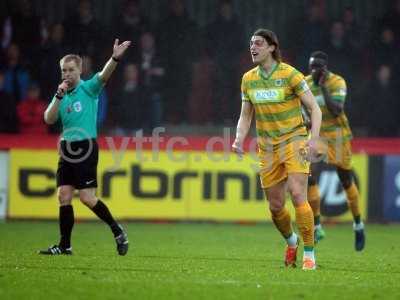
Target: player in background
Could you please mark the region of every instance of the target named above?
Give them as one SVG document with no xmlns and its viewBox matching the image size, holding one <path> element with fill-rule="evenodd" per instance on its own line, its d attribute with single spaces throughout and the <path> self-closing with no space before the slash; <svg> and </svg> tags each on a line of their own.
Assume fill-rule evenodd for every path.
<svg viewBox="0 0 400 300">
<path fill-rule="evenodd" d="M 310 74 L 306 78 L 307 83 L 315 97 L 322 112 L 322 122 L 320 132 L 321 138 L 327 146 L 325 161 L 335 166 L 342 185 L 346 194 L 349 208 L 352 214 L 354 221 L 353 227 L 355 234 L 355 249 L 359 251 L 363 250 L 365 245 L 365 240 L 364 225 L 361 220 L 361 216 L 359 208 L 359 192 L 354 180 L 352 169 L 352 159 L 351 144 L 352 134 L 349 123 L 344 111 L 344 105 L 347 93 L 346 81 L 340 76 L 328 70 L 328 55 L 321 51 L 316 51 L 311 54 L 309 62 L 309 68 Z M 325 234 L 320 222 L 320 194 L 318 186 L 312 172 L 309 179 L 308 200 L 313 210 L 315 231 L 314 235 L 316 243 L 324 238 Z"/>
<path fill-rule="evenodd" d="M 272 31 L 265 29 L 257 29 L 251 38 L 250 43 L 250 53 L 255 67 L 243 75 L 241 87 L 242 95 L 242 104 L 240 117 L 237 126 L 236 138 L 231 149 L 240 156 L 243 152 L 243 143 L 250 127 L 254 112 L 255 114 L 260 164 L 260 176 L 261 184 L 268 202 L 273 222 L 286 241 L 285 266 L 296 266 L 296 261 L 299 238 L 292 228 L 291 217 L 285 206 L 285 198 L 286 188 L 290 193 L 296 214 L 296 222 L 304 243 L 303 270 L 314 270 L 316 267 L 314 249 L 314 231 L 312 210 L 307 200 L 307 183 L 309 171 L 309 161 L 306 152 L 313 158 L 317 153 L 316 142 L 319 137 L 319 130 L 321 119 L 321 112 L 302 74 L 290 65 L 282 62 L 280 52 L 278 39 Z M 302 103 L 310 110 L 312 119 L 311 140 L 307 139 L 307 132 L 301 112 Z"/>
</svg>

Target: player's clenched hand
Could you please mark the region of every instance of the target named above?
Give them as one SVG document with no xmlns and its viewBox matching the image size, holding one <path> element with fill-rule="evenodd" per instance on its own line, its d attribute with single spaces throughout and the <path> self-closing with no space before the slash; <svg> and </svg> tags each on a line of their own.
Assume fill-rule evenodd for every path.
<svg viewBox="0 0 400 300">
<path fill-rule="evenodd" d="M 113 50 L 113 57 L 116 59 L 120 59 L 123 55 L 127 48 L 130 46 L 131 42 L 132 41 L 125 41 L 120 44 L 119 43 L 119 39 L 116 39 L 114 43 Z"/>
<path fill-rule="evenodd" d="M 236 139 L 235 139 L 234 143 L 232 145 L 232 152 L 236 153 L 240 158 L 243 156 L 244 152 L 242 143 Z"/>
<path fill-rule="evenodd" d="M 314 138 L 311 138 L 311 139 L 307 141 L 307 159 L 311 162 L 315 162 L 319 161 L 321 155 L 318 143 L 318 139 Z"/>
</svg>

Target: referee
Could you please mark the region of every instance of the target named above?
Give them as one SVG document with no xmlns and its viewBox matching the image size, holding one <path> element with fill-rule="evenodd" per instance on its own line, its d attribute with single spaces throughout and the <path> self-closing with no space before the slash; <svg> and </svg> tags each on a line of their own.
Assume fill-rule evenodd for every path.
<svg viewBox="0 0 400 300">
<path fill-rule="evenodd" d="M 119 61 L 132 42 L 128 41 L 120 43 L 117 38 L 114 43 L 112 56 L 105 65 L 101 72 L 94 75 L 90 80 L 84 81 L 80 79 L 82 68 L 82 59 L 78 55 L 70 54 L 63 57 L 60 61 L 62 80 L 53 99 L 44 114 L 44 119 L 47 124 L 53 124 L 60 118 L 63 128 L 62 136 L 59 146 L 59 159 L 56 179 L 58 188 L 59 212 L 59 225 L 61 238 L 59 244 L 38 252 L 42 254 L 49 255 L 72 254 L 71 235 L 74 223 L 74 215 L 72 201 L 74 190 L 78 189 L 81 202 L 91 209 L 101 220 L 108 224 L 114 235 L 116 241 L 118 254 L 125 255 L 128 250 L 128 241 L 127 234 L 119 224 L 115 221 L 108 208 L 100 199 L 96 197 L 98 153 L 96 119 L 98 107 L 98 97 L 103 87 L 114 71 Z"/>
</svg>

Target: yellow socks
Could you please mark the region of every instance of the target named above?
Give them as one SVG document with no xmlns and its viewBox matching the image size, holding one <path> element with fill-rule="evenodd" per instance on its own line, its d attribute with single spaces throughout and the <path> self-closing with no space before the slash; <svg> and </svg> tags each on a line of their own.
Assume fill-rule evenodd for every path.
<svg viewBox="0 0 400 300">
<path fill-rule="evenodd" d="M 310 185 L 308 188 L 308 202 L 310 205 L 312 209 L 314 217 L 314 225 L 319 225 L 320 223 L 320 195 L 319 188 L 317 184 L 313 184 L 315 185 Z"/>
<path fill-rule="evenodd" d="M 345 190 L 347 196 L 348 206 L 352 213 L 354 219 L 356 220 L 360 218 L 359 201 L 359 194 L 358 189 L 354 182 L 353 182 L 350 187 Z"/>
<path fill-rule="evenodd" d="M 291 223 L 291 218 L 289 213 L 287 209 L 283 208 L 281 211 L 277 212 L 272 212 L 271 210 L 272 219 L 275 225 L 280 232 L 286 239 L 288 238 L 292 235 L 293 231 Z"/>
<path fill-rule="evenodd" d="M 352 213 L 354 219 L 356 223 L 360 222 L 359 198 L 358 189 L 354 182 L 350 186 L 350 187 L 345 190 L 347 197 L 348 206 Z M 320 194 L 318 185 L 312 185 L 308 187 L 308 202 L 312 209 L 314 217 L 314 225 L 320 225 Z"/>
<path fill-rule="evenodd" d="M 314 234 L 313 213 L 310 205 L 306 200 L 305 202 L 295 207 L 296 215 L 296 222 L 299 230 L 302 236 L 304 244 L 304 249 L 307 250 L 312 250 L 314 246 Z"/>
</svg>

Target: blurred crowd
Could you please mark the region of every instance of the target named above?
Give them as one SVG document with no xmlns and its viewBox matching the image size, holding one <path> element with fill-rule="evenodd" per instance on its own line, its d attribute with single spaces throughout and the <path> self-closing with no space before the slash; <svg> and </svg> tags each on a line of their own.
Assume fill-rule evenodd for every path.
<svg viewBox="0 0 400 300">
<path fill-rule="evenodd" d="M 99 99 L 98 125 L 101 131 L 117 135 L 129 135 L 141 128 L 149 133 L 152 128 L 166 124 L 231 126 L 236 123 L 240 109 L 240 81 L 242 73 L 251 67 L 248 42 L 240 16 L 236 14 L 231 0 L 218 0 L 216 19 L 201 27 L 188 16 L 184 0 L 169 0 L 168 6 L 169 11 L 155 22 L 142 13 L 140 0 L 125 0 L 121 2 L 120 13 L 110 26 L 106 26 L 93 14 L 93 2 L 89 0 L 79 0 L 75 10 L 64 19 L 50 25 L 44 16 L 35 15 L 31 0 L 20 0 L 18 6 L 0 20 L 0 132 L 11 133 L 37 133 L 56 132 L 60 129 L 56 126 L 49 128 L 43 121 L 43 114 L 60 81 L 59 59 L 67 53 L 76 53 L 83 57 L 83 79 L 89 78 L 100 69 L 110 56 L 114 37 L 124 40 L 132 40 L 134 45 L 123 60 Z M 329 54 L 329 68 L 347 79 L 349 91 L 346 107 L 351 123 L 356 130 L 356 135 L 373 136 L 398 136 L 400 103 L 396 98 L 399 94 L 400 64 L 399 58 L 400 34 L 400 0 L 396 0 L 385 14 L 366 24 L 355 18 L 355 7 L 345 7 L 340 18 L 331 20 L 322 1 L 316 1 L 308 6 L 302 17 L 291 21 L 286 37 L 281 38 L 284 59 L 306 74 L 309 54 L 315 50 L 323 50 Z"/>
</svg>

